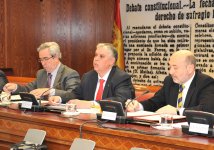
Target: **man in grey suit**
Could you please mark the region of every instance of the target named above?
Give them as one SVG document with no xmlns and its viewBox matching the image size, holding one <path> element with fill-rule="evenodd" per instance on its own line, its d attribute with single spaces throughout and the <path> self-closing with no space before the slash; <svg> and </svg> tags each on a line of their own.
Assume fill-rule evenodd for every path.
<svg viewBox="0 0 214 150">
<path fill-rule="evenodd" d="M 81 80 L 81 81 L 80 85 L 75 88 L 73 92 L 69 93 L 65 99 L 62 98 L 62 102 L 68 102 L 70 99 L 69 103 L 76 103 L 78 108 L 85 108 L 90 107 L 94 104 L 94 100 L 98 100 L 97 101 L 105 99 L 110 100 L 118 101 L 125 105 L 125 102 L 127 98 L 133 98 L 134 96 L 134 89 L 131 80 L 131 76 L 117 67 L 115 65 L 117 58 L 117 52 L 113 45 L 108 43 L 101 43 L 97 45 L 97 47 L 94 58 L 93 63 L 94 70 L 92 70 L 84 74 Z M 55 105 L 53 104 L 59 103 L 59 97 L 50 97 L 49 100 L 50 104 Z M 99 96 L 100 91 L 99 93 L 100 88 L 101 88 L 103 92 Z M 103 80 L 102 87 L 101 84 L 101 80 Z"/>
<path fill-rule="evenodd" d="M 39 61 L 42 65 L 44 69 L 42 69 L 38 71 L 36 76 L 36 80 L 30 83 L 29 83 L 25 86 L 18 85 L 14 83 L 9 83 L 4 86 L 4 91 L 9 92 L 13 92 L 11 93 L 17 94 L 20 92 L 29 92 L 34 95 L 38 98 L 41 98 L 41 96 L 49 95 L 50 96 L 56 95 L 61 97 L 63 98 L 66 94 L 67 93 L 71 92 L 80 82 L 80 78 L 78 72 L 64 65 L 60 62 L 61 56 L 60 48 L 58 44 L 55 42 L 47 42 L 40 45 L 37 50 L 39 54 Z"/>
</svg>

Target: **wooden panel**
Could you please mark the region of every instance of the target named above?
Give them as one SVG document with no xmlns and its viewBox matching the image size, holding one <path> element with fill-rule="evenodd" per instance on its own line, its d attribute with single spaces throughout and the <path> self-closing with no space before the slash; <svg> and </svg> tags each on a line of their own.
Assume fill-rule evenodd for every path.
<svg viewBox="0 0 214 150">
<path fill-rule="evenodd" d="M 0 66 L 1 68 L 6 66 L 6 60 L 5 55 L 6 57 L 5 52 L 5 7 L 4 9 L 5 4 L 5 0 L 1 0 L 0 3 L 0 55 L 1 53 L 0 58 Z"/>
<path fill-rule="evenodd" d="M 7 66 L 5 67 L 9 67 L 14 69 L 14 73 L 15 75 L 24 76 L 31 76 L 36 74 L 36 70 L 38 70 L 39 66 L 37 59 L 38 59 L 37 53 L 36 49 L 41 42 L 41 34 L 40 27 L 41 29 L 40 8 L 40 1 L 38 0 L 33 0 L 35 1 L 29 0 L 23 0 L 17 1 L 11 0 L 7 0 L 6 3 L 6 10 L 7 32 L 6 46 L 7 56 L 7 60 L 6 58 Z"/>
<path fill-rule="evenodd" d="M 81 75 L 92 68 L 92 62 L 97 42 L 111 42 L 114 8 L 114 0 L 46 0 L 2 0 L 0 4 L 1 11 L 0 9 L 1 18 L 5 18 L 6 22 L 1 19 L 0 24 L 0 38 L 3 38 L 0 49 L 0 52 L 6 52 L 4 57 L 4 54 L 0 56 L 4 58 L 0 60 L 1 67 L 14 68 L 14 76 L 26 76 L 35 77 L 37 70 L 42 66 L 37 62 L 38 56 L 36 49 L 42 42 L 49 41 L 55 41 L 59 43 L 61 48 L 63 59 L 62 57 L 62 62 L 72 68 L 78 71 Z"/>
<path fill-rule="evenodd" d="M 87 71 L 94 67 L 93 66 L 92 63 L 97 43 L 102 42 L 111 42 L 111 34 L 113 23 L 113 6 L 115 5 L 111 4 L 115 1 L 109 0 L 101 0 L 103 1 L 98 0 L 94 1 L 90 0 L 86 0 L 82 1 L 73 1 L 72 14 L 72 40 L 72 52 L 71 66 L 82 74 Z"/>
<path fill-rule="evenodd" d="M 46 0 L 41 2 L 41 13 L 42 23 L 41 27 L 42 33 L 42 42 L 50 41 L 54 41 L 58 43 L 59 43 L 62 53 L 62 62 L 69 66 L 71 65 L 70 61 L 71 57 L 71 23 L 72 25 L 71 9 L 72 1 L 66 0 Z"/>
</svg>

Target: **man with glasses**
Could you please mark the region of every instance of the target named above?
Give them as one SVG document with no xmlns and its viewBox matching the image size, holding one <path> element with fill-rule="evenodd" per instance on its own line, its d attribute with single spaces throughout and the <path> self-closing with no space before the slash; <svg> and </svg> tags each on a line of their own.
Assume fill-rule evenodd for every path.
<svg viewBox="0 0 214 150">
<path fill-rule="evenodd" d="M 78 72 L 64 65 L 60 62 L 61 56 L 60 48 L 58 44 L 55 42 L 47 42 L 40 45 L 37 50 L 39 54 L 39 60 L 38 60 L 42 65 L 44 69 L 42 69 L 38 71 L 36 76 L 36 80 L 30 83 L 29 83 L 25 86 L 18 85 L 14 83 L 10 83 L 6 84 L 3 88 L 5 92 L 11 92 L 15 94 L 17 94 L 20 92 L 29 92 L 34 95 L 35 95 L 36 98 L 41 98 L 41 96 L 46 96 L 46 98 L 49 94 L 51 96 L 55 95 L 59 96 L 63 98 L 65 94 L 72 91 L 80 82 L 80 78 Z"/>
</svg>

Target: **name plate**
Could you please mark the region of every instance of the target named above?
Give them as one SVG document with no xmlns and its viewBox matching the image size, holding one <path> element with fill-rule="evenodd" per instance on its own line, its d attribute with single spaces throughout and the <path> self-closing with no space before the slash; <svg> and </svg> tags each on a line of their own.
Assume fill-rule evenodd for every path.
<svg viewBox="0 0 214 150">
<path fill-rule="evenodd" d="M 27 101 L 22 101 L 21 108 L 31 109 L 32 108 L 32 104 L 34 103 Z"/>
<path fill-rule="evenodd" d="M 101 118 L 103 119 L 115 121 L 116 119 L 117 113 L 114 112 L 104 111 L 103 110 Z"/>
<path fill-rule="evenodd" d="M 194 123 L 190 122 L 189 131 L 192 132 L 204 134 L 208 134 L 209 129 L 209 125 L 207 124 Z"/>
</svg>

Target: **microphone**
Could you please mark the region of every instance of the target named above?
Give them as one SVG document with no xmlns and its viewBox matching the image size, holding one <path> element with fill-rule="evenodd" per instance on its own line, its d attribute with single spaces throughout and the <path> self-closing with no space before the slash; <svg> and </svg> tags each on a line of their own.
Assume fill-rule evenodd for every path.
<svg viewBox="0 0 214 150">
<path fill-rule="evenodd" d="M 40 95 L 39 100 L 39 104 L 41 107 L 41 101 L 42 99 L 45 95 L 44 94 L 52 89 L 56 89 L 56 87 L 60 87 L 61 86 L 61 82 L 58 82 L 58 83 L 53 86 L 54 87 L 49 88 Z"/>
<path fill-rule="evenodd" d="M 136 100 L 140 97 L 150 92 L 151 91 L 148 90 L 144 91 L 144 92 L 133 99 L 130 100 L 126 106 L 126 110 L 125 108 L 126 112 L 126 116 L 127 114 L 127 109 L 130 103 L 131 103 L 135 100 Z"/>
<path fill-rule="evenodd" d="M 136 100 L 140 97 L 152 91 L 148 90 L 147 90 L 145 91 L 133 99 L 130 100 L 127 104 L 125 110 L 126 119 L 126 123 L 133 123 L 134 119 L 132 118 L 127 118 L 127 113 L 128 113 L 127 109 L 130 104 L 131 103 L 135 100 Z"/>
</svg>

